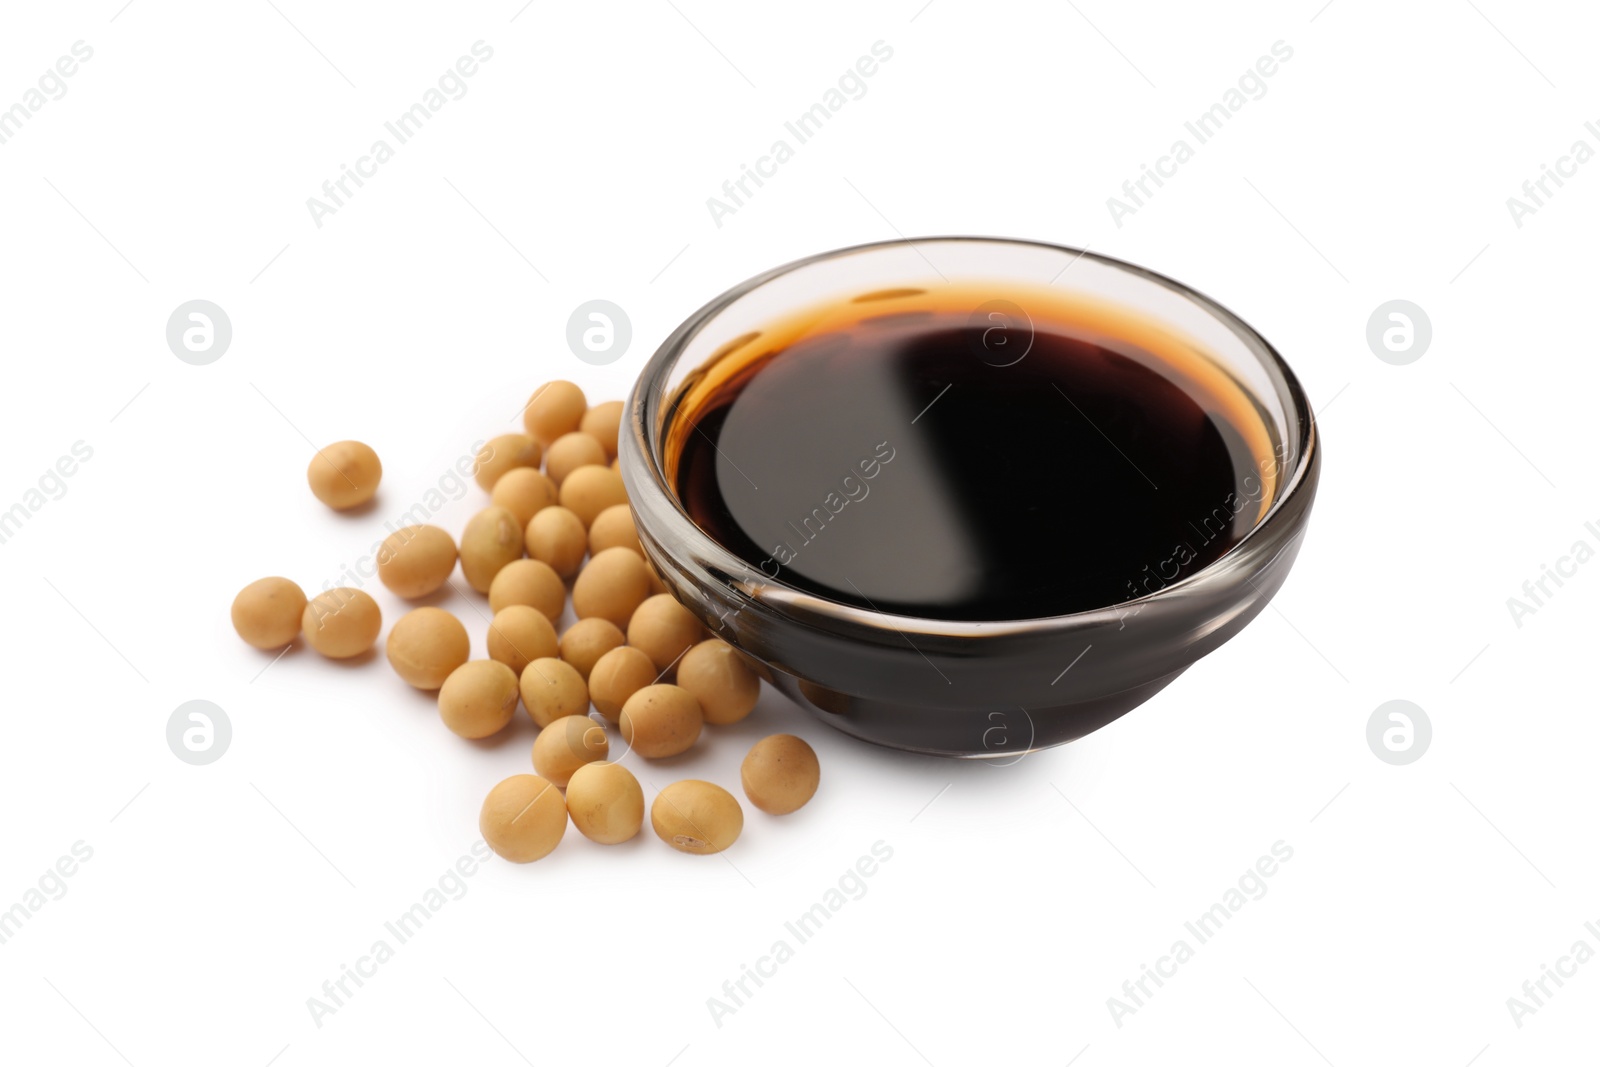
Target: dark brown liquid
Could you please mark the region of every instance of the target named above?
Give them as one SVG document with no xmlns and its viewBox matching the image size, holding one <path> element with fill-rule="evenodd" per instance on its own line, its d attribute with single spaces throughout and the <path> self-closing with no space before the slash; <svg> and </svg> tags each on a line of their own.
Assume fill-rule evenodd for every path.
<svg viewBox="0 0 1600 1067">
<path fill-rule="evenodd" d="M 975 303 L 894 294 L 811 317 L 809 326 L 757 334 L 708 368 L 679 405 L 675 481 L 680 502 L 704 532 L 769 576 L 824 598 L 896 614 L 946 620 L 1005 620 L 1047 617 L 1112 605 L 1157 591 L 1218 559 L 1254 525 L 1270 492 L 1258 471 L 1264 433 L 1233 383 L 1195 353 L 1149 352 L 1120 318 L 1092 323 L 1030 311 L 1031 328 L 1015 317 L 974 316 Z"/>
</svg>

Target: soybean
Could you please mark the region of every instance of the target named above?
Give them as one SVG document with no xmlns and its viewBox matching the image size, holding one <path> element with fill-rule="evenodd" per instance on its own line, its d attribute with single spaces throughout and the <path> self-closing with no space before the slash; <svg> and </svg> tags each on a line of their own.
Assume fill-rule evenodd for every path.
<svg viewBox="0 0 1600 1067">
<path fill-rule="evenodd" d="M 381 611 L 372 597 L 363 591 L 351 588 L 336 588 L 320 594 L 308 602 L 302 614 L 302 629 L 310 646 L 324 656 L 333 659 L 352 658 L 370 650 L 377 640 L 382 624 Z"/>
<path fill-rule="evenodd" d="M 566 803 L 573 824 L 585 837 L 602 844 L 619 844 L 635 837 L 642 826 L 644 811 L 643 793 L 635 776 L 625 767 L 610 762 L 594 762 L 583 765 L 574 771 L 567 786 Z"/>
<path fill-rule="evenodd" d="M 678 663 L 675 681 L 699 700 L 706 723 L 717 725 L 728 725 L 741 721 L 748 716 L 757 704 L 760 694 L 759 678 L 735 649 L 720 639 L 712 638 L 701 642 L 689 650 Z"/>
<path fill-rule="evenodd" d="M 821 772 L 815 752 L 804 740 L 789 734 L 776 734 L 763 739 L 753 746 L 741 764 L 741 781 L 745 794 L 758 809 L 773 815 L 789 814 L 803 806 L 813 797 L 818 787 Z"/>
<path fill-rule="evenodd" d="M 488 594 L 491 611 L 498 612 L 508 606 L 520 604 L 536 608 L 553 623 L 559 620 L 565 606 L 566 588 L 559 575 L 547 563 L 532 559 L 516 559 L 507 564 L 496 574 L 489 587 Z"/>
<path fill-rule="evenodd" d="M 561 717 L 582 715 L 588 710 L 589 702 L 587 687 L 581 675 L 569 664 L 557 658 L 543 657 L 529 662 L 520 677 L 520 689 L 523 702 L 535 724 L 544 729 Z"/>
<path fill-rule="evenodd" d="M 627 699 L 622 708 L 619 724 L 623 740 L 644 758 L 657 759 L 678 755 L 688 750 L 700 735 L 703 720 L 700 708 L 694 697 L 681 687 L 669 684 L 651 684 L 640 689 Z"/>
<path fill-rule="evenodd" d="M 560 788 L 567 788 L 572 775 L 582 766 L 606 758 L 609 751 L 609 743 L 604 727 L 586 715 L 571 715 L 557 720 L 540 732 L 533 745 L 532 760 L 536 772 Z"/>
<path fill-rule="evenodd" d="M 505 664 L 519 677 L 532 660 L 557 656 L 558 643 L 555 629 L 549 618 L 537 609 L 526 605 L 512 605 L 499 610 L 492 619 L 487 636 L 487 650 L 491 659 Z"/>
<path fill-rule="evenodd" d="M 300 632 L 307 599 L 300 587 L 288 578 L 268 577 L 250 583 L 236 595 L 231 608 L 231 622 L 241 638 L 254 647 L 261 649 L 274 649 L 289 644 Z"/>
<path fill-rule="evenodd" d="M 438 690 L 453 671 L 469 660 L 470 644 L 466 628 L 453 614 L 436 607 L 422 607 L 405 614 L 392 626 L 386 645 L 387 657 L 395 672 L 410 685 L 421 690 Z"/>
<path fill-rule="evenodd" d="M 558 503 L 558 489 L 554 482 L 543 473 L 536 469 L 524 467 L 507 472 L 495 485 L 491 495 L 491 502 L 512 512 L 524 528 L 539 511 Z"/>
<path fill-rule="evenodd" d="M 558 380 L 547 383 L 536 390 L 523 412 L 524 425 L 529 435 L 546 448 L 562 435 L 576 431 L 587 408 L 587 401 L 581 389 L 571 381 Z"/>
<path fill-rule="evenodd" d="M 654 682 L 658 673 L 649 657 L 637 648 L 621 646 L 603 654 L 595 663 L 589 676 L 590 695 L 595 707 L 605 718 L 614 723 L 619 721 L 623 706 L 634 693 Z"/>
<path fill-rule="evenodd" d="M 596 617 L 578 621 L 561 636 L 559 644 L 559 657 L 574 667 L 588 681 L 596 663 L 602 656 L 625 643 L 626 639 L 622 631 L 608 620 Z"/>
<path fill-rule="evenodd" d="M 550 565 L 562 578 L 568 578 L 578 573 L 583 563 L 587 540 L 586 531 L 581 519 L 565 507 L 554 506 L 539 510 L 526 526 L 525 540 L 529 556 Z"/>
<path fill-rule="evenodd" d="M 651 806 L 651 823 L 656 834 L 673 848 L 686 853 L 705 855 L 723 851 L 735 842 L 743 829 L 743 813 L 736 799 L 726 790 L 709 782 L 691 779 L 675 782 L 662 789 Z"/>
<path fill-rule="evenodd" d="M 609 460 L 602 445 L 590 435 L 579 432 L 572 432 L 561 436 L 549 445 L 545 458 L 545 471 L 558 487 L 562 486 L 569 475 L 579 468 L 588 465 L 603 465 Z"/>
<path fill-rule="evenodd" d="M 664 582 L 661 578 L 653 563 L 646 559 L 646 564 L 648 583 L 648 595 L 657 595 L 669 592 Z"/>
<path fill-rule="evenodd" d="M 626 504 L 627 498 L 623 482 L 619 473 L 603 465 L 584 465 L 571 471 L 559 487 L 560 504 L 575 513 L 588 529 L 603 511 L 613 506 Z"/>
<path fill-rule="evenodd" d="M 382 473 L 382 465 L 375 451 L 363 442 L 350 440 L 337 442 L 319 450 L 308 465 L 307 478 L 313 494 L 323 503 L 336 510 L 346 510 L 366 503 L 375 495 Z"/>
<path fill-rule="evenodd" d="M 579 430 L 593 437 L 602 445 L 608 459 L 616 457 L 618 450 L 618 442 L 620 427 L 624 412 L 624 403 L 620 401 L 611 401 L 596 405 L 588 409 L 580 421 Z"/>
<path fill-rule="evenodd" d="M 628 644 L 647 653 L 658 670 L 663 671 L 679 660 L 703 635 L 703 626 L 691 612 L 669 594 L 662 593 L 646 598 L 632 614 L 627 629 Z"/>
<path fill-rule="evenodd" d="M 506 664 L 491 660 L 477 660 L 464 663 L 447 677 L 439 691 L 438 704 L 441 719 L 451 731 L 464 738 L 478 739 L 490 736 L 504 728 L 514 715 L 518 697 L 517 677 Z"/>
<path fill-rule="evenodd" d="M 625 630 L 634 612 L 647 597 L 649 590 L 649 570 L 640 556 L 624 548 L 606 549 L 590 559 L 577 578 L 572 590 L 572 601 L 575 614 L 580 618 L 599 617 L 605 618 Z"/>
<path fill-rule="evenodd" d="M 432 525 L 412 525 L 396 530 L 382 542 L 377 555 L 378 575 L 383 584 L 396 595 L 408 599 L 424 597 L 436 591 L 447 581 L 457 562 L 458 554 L 455 542 L 446 531 Z"/>
<path fill-rule="evenodd" d="M 592 555 L 613 547 L 627 548 L 643 556 L 643 551 L 630 507 L 625 503 L 619 503 L 603 509 L 590 524 L 588 532 L 589 550 Z"/>
<path fill-rule="evenodd" d="M 474 591 L 487 594 L 494 578 L 503 566 L 523 556 L 523 528 L 511 511 L 502 507 L 492 506 L 477 513 L 468 523 L 462 535 L 459 551 L 463 575 Z"/>
<path fill-rule="evenodd" d="M 493 489 L 499 479 L 511 470 L 521 468 L 538 468 L 542 460 L 543 452 L 542 446 L 529 434 L 504 434 L 492 439 L 478 452 L 474 467 L 474 477 L 480 487 L 487 491 Z"/>
<path fill-rule="evenodd" d="M 513 776 L 498 783 L 486 797 L 480 813 L 479 828 L 484 841 L 496 854 L 512 862 L 523 863 L 535 861 L 549 854 L 561 842 L 567 823 L 567 811 L 562 795 L 553 784 L 535 775 L 523 774 Z"/>
</svg>

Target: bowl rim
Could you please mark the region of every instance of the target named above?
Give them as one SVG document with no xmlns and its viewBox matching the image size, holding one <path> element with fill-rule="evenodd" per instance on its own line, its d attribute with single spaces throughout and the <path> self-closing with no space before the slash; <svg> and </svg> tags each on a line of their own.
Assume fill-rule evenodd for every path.
<svg viewBox="0 0 1600 1067">
<path fill-rule="evenodd" d="M 1271 343 L 1229 307 L 1203 292 L 1155 270 L 1082 248 L 1033 239 L 974 235 L 937 235 L 860 243 L 804 256 L 757 274 L 717 295 L 685 319 L 658 347 L 639 374 L 628 399 L 629 423 L 623 444 L 621 467 L 626 481 L 637 483 L 641 475 L 664 507 L 652 510 L 651 518 L 665 518 L 674 547 L 666 555 L 687 551 L 695 560 L 710 561 L 732 578 L 739 570 L 752 577 L 760 595 L 744 588 L 745 596 L 770 608 L 798 611 L 812 617 L 872 628 L 948 637 L 997 636 L 1063 627 L 1089 626 L 1119 620 L 1154 603 L 1175 599 L 1235 569 L 1241 557 L 1253 551 L 1311 484 L 1320 462 L 1320 441 L 1313 409 L 1298 376 Z M 834 600 L 800 588 L 767 573 L 709 536 L 685 511 L 662 470 L 653 427 L 666 396 L 666 379 L 683 355 L 688 343 L 725 308 L 771 281 L 805 267 L 859 253 L 894 247 L 952 243 L 1029 246 L 1073 256 L 1071 264 L 1086 258 L 1147 281 L 1189 301 L 1233 333 L 1280 384 L 1288 402 L 1284 407 L 1299 429 L 1299 460 L 1266 512 L 1230 549 L 1203 567 L 1150 593 L 1111 604 L 1058 615 L 999 620 L 955 620 L 893 613 Z M 642 486 L 628 485 L 636 509 L 644 507 Z"/>
</svg>

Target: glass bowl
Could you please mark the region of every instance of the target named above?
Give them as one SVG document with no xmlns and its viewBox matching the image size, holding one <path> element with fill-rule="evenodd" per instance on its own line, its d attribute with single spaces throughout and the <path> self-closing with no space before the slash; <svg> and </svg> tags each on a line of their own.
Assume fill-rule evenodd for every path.
<svg viewBox="0 0 1600 1067">
<path fill-rule="evenodd" d="M 1240 318 L 1204 295 L 1148 270 L 1081 250 L 1040 243 L 993 238 L 945 237 L 864 245 L 812 256 L 758 275 L 709 302 L 680 325 L 651 358 L 632 391 L 620 447 L 621 466 L 642 546 L 669 590 L 718 636 L 740 650 L 766 680 L 826 723 L 860 739 L 903 750 L 957 757 L 1013 759 L 1025 752 L 1078 739 L 1135 708 L 1246 626 L 1284 582 L 1301 544 L 1318 480 L 1320 452 L 1312 411 L 1297 378 L 1276 351 Z M 1010 327 L 1025 329 L 1031 300 L 1079 300 L 1156 330 L 1221 373 L 1258 417 L 1272 448 L 1261 466 L 1259 516 L 1237 544 L 1205 567 L 1168 580 L 1147 570 L 1141 596 L 1101 608 L 1044 618 L 973 622 L 894 615 L 820 597 L 770 575 L 709 537 L 689 516 L 676 497 L 668 441 L 688 395 L 716 364 L 747 351 L 764 330 L 806 308 L 849 301 L 863 294 L 947 292 L 953 286 L 990 295 Z"/>
</svg>

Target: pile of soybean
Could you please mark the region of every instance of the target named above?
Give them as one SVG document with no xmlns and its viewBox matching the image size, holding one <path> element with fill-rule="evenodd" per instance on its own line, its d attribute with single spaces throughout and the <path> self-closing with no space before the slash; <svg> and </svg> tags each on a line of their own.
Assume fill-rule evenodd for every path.
<svg viewBox="0 0 1600 1067">
<path fill-rule="evenodd" d="M 589 405 L 581 388 L 556 380 L 538 388 L 523 411 L 525 432 L 496 436 L 476 456 L 475 478 L 491 502 L 468 521 L 458 540 L 434 525 L 403 526 L 384 541 L 377 557 L 379 579 L 397 597 L 412 600 L 436 593 L 459 567 L 467 586 L 487 599 L 493 616 L 485 639 L 487 659 L 472 659 L 468 630 L 456 616 L 438 607 L 416 607 L 393 623 L 386 642 L 387 659 L 398 676 L 419 690 L 437 691 L 440 719 L 460 738 L 483 739 L 508 727 L 520 703 L 539 730 L 532 751 L 533 774 L 516 774 L 492 787 L 480 811 L 480 832 L 497 855 L 526 863 L 550 854 L 571 824 L 592 841 L 614 845 L 634 838 L 644 823 L 644 795 L 636 775 L 610 756 L 613 729 L 628 753 L 650 760 L 677 756 L 692 749 L 705 727 L 737 723 L 752 713 L 759 696 L 759 678 L 739 649 L 707 634 L 700 621 L 667 592 L 640 545 L 616 460 L 622 402 Z M 258 649 L 279 649 L 303 635 L 310 648 L 331 659 L 352 659 L 375 646 L 383 615 L 371 595 L 355 588 L 332 588 L 311 599 L 290 579 L 269 576 L 245 586 L 232 603 L 232 622 L 240 637 Z M 681 853 L 712 854 L 730 847 L 743 831 L 743 810 L 731 792 L 709 781 L 685 779 L 661 788 L 650 807 L 651 828 Z M 750 803 L 772 815 L 790 814 L 811 800 L 820 778 L 814 750 L 801 738 L 779 733 L 759 741 L 742 761 L 741 784 Z M 362 442 L 343 441 L 318 450 L 306 474 L 314 496 L 336 511 L 355 508 L 373 499 L 383 472 L 377 453 Z M 578 621 L 556 633 L 569 598 Z"/>
</svg>

